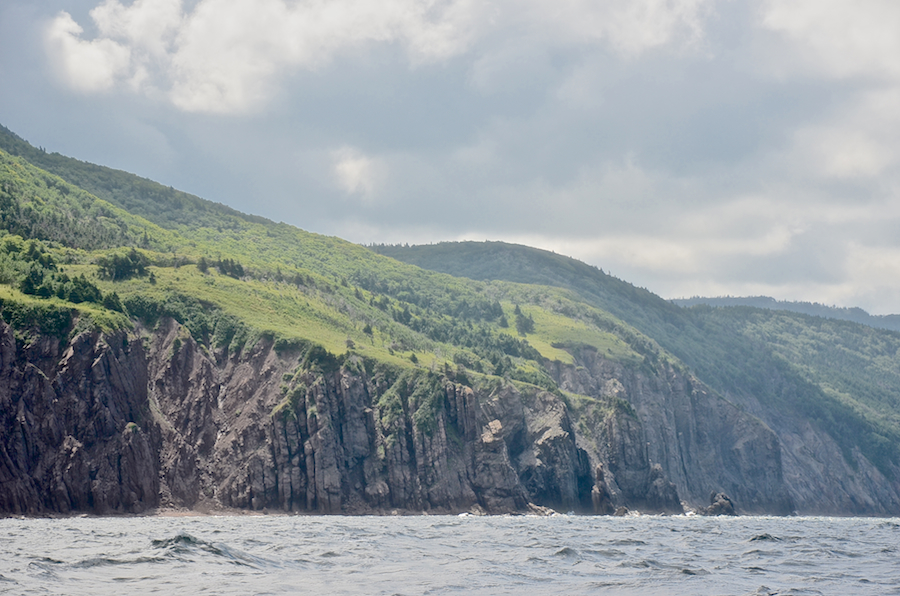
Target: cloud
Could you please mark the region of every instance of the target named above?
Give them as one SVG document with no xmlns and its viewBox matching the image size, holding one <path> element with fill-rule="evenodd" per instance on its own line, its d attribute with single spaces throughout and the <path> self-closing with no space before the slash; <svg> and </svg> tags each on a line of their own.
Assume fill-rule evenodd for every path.
<svg viewBox="0 0 900 596">
<path fill-rule="evenodd" d="M 784 2 L 770 0 L 764 5 L 761 22 L 764 28 L 779 35 L 786 46 L 779 46 L 778 70 L 804 76 L 845 81 L 848 87 L 842 91 L 843 99 L 819 121 L 797 127 L 793 133 L 788 161 L 812 177 L 840 179 L 875 179 L 900 162 L 900 62 L 900 4 L 889 0 L 799 0 Z"/>
<path fill-rule="evenodd" d="M 200 0 L 189 10 L 181 0 L 138 0 L 127 6 L 116 0 L 106 0 L 89 12 L 98 32 L 94 39 L 82 39 L 83 29 L 64 11 L 48 25 L 48 50 L 69 85 L 83 91 L 103 91 L 121 82 L 151 94 L 161 90 L 177 108 L 191 112 L 238 113 L 259 109 L 274 95 L 280 78 L 297 71 L 320 69 L 338 55 L 377 44 L 403 48 L 412 67 L 463 55 L 480 42 L 488 54 L 497 39 L 510 39 L 509 43 L 550 47 L 607 42 L 617 50 L 632 57 L 678 38 L 693 39 L 700 37 L 703 8 L 710 0 L 563 0 L 553 4 L 541 1 L 411 0 Z"/>
<path fill-rule="evenodd" d="M 181 0 L 137 0 L 127 7 L 114 0 L 107 0 L 93 9 L 90 14 L 102 38 L 117 39 L 127 43 L 130 48 L 147 55 L 141 59 L 165 57 L 174 40 L 175 35 L 181 27 L 183 19 Z"/>
<path fill-rule="evenodd" d="M 284 0 L 201 0 L 190 10 L 185 10 L 181 0 L 138 0 L 127 7 L 116 0 L 106 0 L 90 12 L 98 32 L 96 40 L 81 40 L 82 30 L 67 12 L 60 13 L 48 26 L 48 49 L 73 86 L 80 71 L 99 71 L 92 89 L 108 89 L 126 69 L 131 78 L 152 76 L 154 85 L 167 91 L 171 103 L 184 110 L 202 112 L 240 112 L 256 108 L 272 95 L 273 78 L 295 69 L 314 69 L 328 62 L 336 53 L 371 43 L 398 43 L 405 47 L 411 63 L 434 61 L 457 53 L 466 46 L 469 29 L 465 21 L 471 12 L 469 0 L 419 2 L 415 0 L 315 0 L 307 2 L 288 2 Z"/>
<path fill-rule="evenodd" d="M 128 70 L 131 58 L 129 48 L 105 37 L 91 41 L 83 41 L 78 36 L 84 31 L 71 17 L 68 13 L 62 12 L 51 24 L 46 31 L 45 38 L 48 50 L 57 60 L 58 69 L 65 82 L 73 89 L 80 92 L 91 93 L 109 90 Z"/>
<path fill-rule="evenodd" d="M 864 89 L 857 92 L 823 121 L 800 127 L 794 133 L 789 160 L 793 167 L 800 169 L 813 177 L 843 179 L 881 180 L 883 174 L 889 173 L 894 166 L 900 164 L 900 84 L 894 87 L 879 86 L 874 89 Z"/>
<path fill-rule="evenodd" d="M 635 56 L 647 50 L 662 46 L 679 37 L 692 43 L 702 37 L 703 20 L 711 3 L 705 0 L 560 0 L 550 3 L 539 0 L 511 5 L 523 12 L 527 23 L 532 27 L 539 27 L 556 39 L 566 39 L 580 43 L 590 43 L 605 39 L 618 51 L 631 56 Z"/>
<path fill-rule="evenodd" d="M 763 5 L 762 25 L 772 31 L 781 34 L 799 49 L 799 53 L 780 57 L 796 62 L 801 68 L 814 68 L 816 72 L 835 78 L 856 77 L 870 77 L 896 80 L 900 79 L 900 34 L 900 4 L 892 0 L 770 0 Z"/>
<path fill-rule="evenodd" d="M 373 200 L 379 187 L 385 176 L 384 166 L 375 159 L 366 156 L 353 147 L 343 147 L 332 153 L 333 171 L 336 183 L 341 190 L 350 195 L 357 195 L 368 201 Z"/>
</svg>

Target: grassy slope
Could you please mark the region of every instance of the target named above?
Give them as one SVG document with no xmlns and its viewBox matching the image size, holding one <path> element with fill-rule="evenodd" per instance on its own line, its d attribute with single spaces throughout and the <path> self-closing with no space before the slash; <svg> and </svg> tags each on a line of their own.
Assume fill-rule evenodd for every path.
<svg viewBox="0 0 900 596">
<path fill-rule="evenodd" d="M 637 288 L 578 261 L 539 249 L 496 242 L 462 242 L 408 247 L 394 246 L 372 247 L 375 251 L 422 267 L 481 280 L 508 280 L 525 283 L 542 283 L 572 290 L 593 306 L 608 311 L 656 341 L 663 348 L 689 365 L 702 380 L 721 393 L 752 396 L 778 411 L 816 421 L 840 443 L 846 455 L 856 445 L 883 470 L 889 470 L 888 461 L 900 462 L 900 399 L 900 334 L 848 322 L 831 320 L 795 313 L 748 308 L 712 308 L 704 306 L 682 309 L 645 290 Z"/>
<path fill-rule="evenodd" d="M 420 367 L 464 364 L 477 370 L 549 385 L 536 356 L 572 361 L 562 345 L 588 342 L 621 361 L 640 362 L 651 341 L 608 314 L 579 303 L 576 296 L 554 288 L 519 287 L 515 284 L 484 284 L 429 271 L 381 256 L 341 239 L 312 234 L 287 225 L 239 214 L 221 205 L 172 191 L 155 183 L 121 172 L 42 152 L 2 130 L 0 138 L 24 157 L 14 157 L 0 150 L 0 197 L 4 202 L 0 246 L 17 245 L 19 252 L 0 253 L 0 269 L 5 265 L 7 307 L 16 300 L 32 303 L 55 303 L 101 321 L 112 320 L 122 324 L 122 316 L 91 304 L 67 304 L 56 298 L 43 301 L 14 290 L 31 265 L 21 258 L 28 243 L 13 235 L 42 240 L 41 247 L 57 264 L 46 276 L 83 277 L 107 295 L 115 292 L 134 317 L 152 318 L 167 313 L 184 322 L 201 342 L 240 344 L 233 336 L 251 339 L 266 334 L 287 342 L 308 339 L 337 354 L 347 350 L 409 368 L 414 352 Z M 150 275 L 112 282 L 99 276 L 97 260 L 134 246 L 148 259 Z M 511 326 L 503 327 L 497 315 L 502 313 L 513 323 L 515 304 L 533 303 L 524 310 L 535 320 L 535 329 L 524 341 Z M 246 273 L 239 279 L 220 273 L 213 267 L 203 274 L 196 265 L 200 258 L 240 260 Z M 91 193 L 31 164 L 25 157 L 53 167 L 55 171 L 90 186 Z M 123 208 L 142 204 L 142 218 Z"/>
<path fill-rule="evenodd" d="M 186 222 L 203 225 L 234 225 L 243 222 L 270 223 L 268 219 L 241 213 L 224 205 L 211 202 L 140 177 L 106 167 L 92 164 L 54 153 L 48 153 L 31 145 L 8 129 L 0 125 L 0 149 L 14 156 L 18 156 L 31 163 L 104 200 L 168 229 L 177 229 Z"/>
<path fill-rule="evenodd" d="M 211 337 L 218 333 L 222 317 L 202 315 L 178 296 L 186 295 L 258 332 L 316 341 L 336 353 L 344 350 L 348 339 L 368 356 L 409 366 L 412 351 L 422 365 L 461 362 L 487 372 L 509 368 L 510 361 L 521 371 L 536 371 L 534 356 L 499 341 L 505 336 L 518 342 L 512 310 L 517 303 L 534 319 L 535 329 L 526 340 L 544 357 L 569 361 L 565 344 L 588 343 L 624 362 L 685 361 L 705 381 L 720 392 L 753 395 L 770 406 L 819 421 L 847 451 L 858 443 L 873 462 L 896 461 L 900 431 L 893 403 L 885 397 L 900 388 L 891 375 L 879 377 L 881 385 L 861 382 L 859 367 L 832 368 L 809 354 L 825 354 L 825 336 L 816 336 L 807 351 L 792 349 L 794 333 L 785 325 L 776 333 L 727 309 L 681 309 L 652 294 L 573 259 L 532 248 L 495 243 L 460 243 L 408 248 L 382 247 L 375 250 L 411 264 L 400 263 L 343 240 L 314 234 L 228 208 L 127 173 L 40 151 L 2 128 L 0 147 L 25 159 L 20 161 L 0 154 L 7 167 L 5 182 L 20 203 L 38 206 L 19 218 L 18 233 L 58 242 L 54 250 L 64 254 L 72 274 L 85 273 L 105 292 L 117 291 L 124 299 L 149 296 Z M 143 278 L 124 282 L 98 280 L 94 263 L 100 250 L 112 246 L 142 246 L 155 264 L 156 285 Z M 89 234 L 83 239 L 72 232 L 40 235 L 40 230 L 59 231 L 69 212 L 87 223 L 101 209 L 108 228 L 123 230 L 118 237 Z M 239 259 L 249 274 L 239 281 L 214 272 L 202 274 L 191 264 L 201 257 Z M 511 325 L 501 328 L 498 319 L 485 313 L 497 302 Z M 894 366 L 896 358 L 882 356 L 872 364 L 879 370 Z M 66 216 L 44 218 L 40 227 L 34 214 L 42 211 Z M 70 197 L 78 197 L 86 218 L 71 206 Z M 304 281 L 296 285 L 278 281 L 300 274 Z M 435 271 L 475 279 L 468 282 Z M 367 323 L 374 329 L 371 336 L 362 332 Z M 48 170 L 30 169 L 25 160 Z M 509 361 L 498 365 L 498 354 Z"/>
</svg>

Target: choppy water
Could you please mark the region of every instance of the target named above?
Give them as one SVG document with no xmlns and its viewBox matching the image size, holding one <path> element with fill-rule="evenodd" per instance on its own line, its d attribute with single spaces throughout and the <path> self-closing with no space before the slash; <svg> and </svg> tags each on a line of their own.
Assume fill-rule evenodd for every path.
<svg viewBox="0 0 900 596">
<path fill-rule="evenodd" d="M 487 594 L 900 594 L 900 519 L 839 518 L 556 517 L 235 517 L 145 518 L 0 519 L 0 594 L 411 594 L 475 593 Z"/>
</svg>

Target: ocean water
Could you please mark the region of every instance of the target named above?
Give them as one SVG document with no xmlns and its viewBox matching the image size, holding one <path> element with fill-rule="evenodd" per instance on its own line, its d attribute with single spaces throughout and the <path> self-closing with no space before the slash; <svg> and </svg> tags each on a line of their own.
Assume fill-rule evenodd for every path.
<svg viewBox="0 0 900 596">
<path fill-rule="evenodd" d="M 63 519 L 0 519 L 0 594 L 448 594 L 703 594 L 900 594 L 900 519 L 739 517 L 723 518 L 638 516 L 619 518 L 561 515 L 549 517 L 414 516 L 410 517 L 275 516 L 71 518 Z"/>
</svg>

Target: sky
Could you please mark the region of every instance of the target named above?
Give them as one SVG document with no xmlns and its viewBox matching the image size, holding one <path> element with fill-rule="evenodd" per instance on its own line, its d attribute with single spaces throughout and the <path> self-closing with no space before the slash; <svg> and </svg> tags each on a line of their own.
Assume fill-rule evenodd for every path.
<svg viewBox="0 0 900 596">
<path fill-rule="evenodd" d="M 425 243 L 449 240 L 500 240 L 540 247 L 580 259 L 664 297 L 761 295 L 864 308 L 874 314 L 900 313 L 900 3 L 892 0 L 190 0 L 0 0 L 0 122 L 38 147 L 134 173 L 250 213 L 360 243 Z"/>
</svg>

